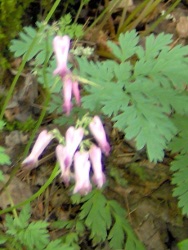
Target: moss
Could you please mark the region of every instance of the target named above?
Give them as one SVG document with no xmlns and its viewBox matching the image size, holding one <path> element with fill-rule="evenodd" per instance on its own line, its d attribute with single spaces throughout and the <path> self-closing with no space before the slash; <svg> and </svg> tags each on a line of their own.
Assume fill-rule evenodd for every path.
<svg viewBox="0 0 188 250">
<path fill-rule="evenodd" d="M 0 3 L 0 24 L 1 22 L 0 31 L 0 66 L 1 70 L 2 70 L 8 67 L 8 50 L 7 48 L 11 39 L 15 37 L 21 29 L 22 27 L 22 18 L 25 11 L 25 10 L 33 0 L 1 0 Z"/>
</svg>

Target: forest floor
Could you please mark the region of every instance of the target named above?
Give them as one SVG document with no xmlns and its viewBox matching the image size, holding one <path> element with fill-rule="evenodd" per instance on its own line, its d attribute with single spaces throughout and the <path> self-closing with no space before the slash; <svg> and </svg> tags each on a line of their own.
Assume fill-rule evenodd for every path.
<svg viewBox="0 0 188 250">
<path fill-rule="evenodd" d="M 105 172 L 108 180 L 108 184 L 104 192 L 107 197 L 117 200 L 127 210 L 129 222 L 133 227 L 138 237 L 145 245 L 147 250 L 177 250 L 177 243 L 182 240 L 188 237 L 188 219 L 181 215 L 181 211 L 177 206 L 177 199 L 172 196 L 172 192 L 170 164 L 174 156 L 167 152 L 163 162 L 155 164 L 150 162 L 147 158 L 145 151 L 141 151 L 137 152 L 134 146 L 134 142 L 125 141 L 124 136 L 115 129 L 113 129 L 108 119 L 106 127 L 112 149 L 109 157 L 104 160 L 106 167 Z M 39 189 L 47 180 L 55 164 L 56 160 L 54 154 L 55 142 L 45 151 L 40 161 L 40 166 L 24 176 L 21 167 L 16 174 L 9 185 L 9 189 L 15 205 L 29 197 Z M 32 203 L 32 211 L 34 219 L 43 219 L 49 217 L 58 219 L 69 218 L 75 213 L 75 208 L 70 203 L 69 191 L 60 181 L 58 176 L 55 181 L 51 186 L 47 188 L 43 194 Z M 37 119 L 38 105 L 40 96 L 36 97 L 36 92 L 39 92 L 37 84 L 33 84 L 29 91 L 30 98 L 33 98 L 34 108 L 30 108 L 27 93 L 19 103 L 15 102 L 16 96 L 22 96 L 25 83 L 31 75 L 27 74 L 23 74 L 19 81 L 19 86 L 14 95 L 6 110 L 5 115 L 10 124 L 18 120 L 22 121 L 27 117 L 31 116 Z M 162 32 L 173 34 L 174 44 L 188 44 L 188 8 L 181 2 L 170 15 L 157 26 L 153 32 L 156 35 Z M 23 159 L 22 153 L 30 135 L 18 129 L 14 129 L 11 131 L 4 131 L 0 138 L 1 145 L 5 147 L 7 152 L 11 158 L 13 165 L 1 167 L 7 181 L 13 170 Z M 99 59 L 104 48 L 105 40 L 110 38 L 102 29 L 95 32 L 102 35 L 92 35 L 92 37 L 86 37 L 87 42 L 91 42 L 97 45 L 96 55 Z M 137 29 L 143 31 L 150 27 L 155 20 L 169 7 L 165 3 L 159 4 L 151 16 L 138 25 Z M 0 206 L 2 210 L 11 205 L 5 194 L 3 192 L 0 196 Z M 50 124 L 51 118 L 47 116 L 40 130 L 53 127 L 54 125 Z M 14 76 L 12 71 L 6 79 L 6 86 Z M 130 12 L 142 1 L 133 1 L 134 6 L 130 6 Z M 20 63 L 18 58 L 13 63 L 13 67 Z M 66 127 L 60 130 L 65 131 Z M 101 56 L 101 61 L 105 58 Z M 118 21 L 118 13 L 116 18 Z"/>
</svg>

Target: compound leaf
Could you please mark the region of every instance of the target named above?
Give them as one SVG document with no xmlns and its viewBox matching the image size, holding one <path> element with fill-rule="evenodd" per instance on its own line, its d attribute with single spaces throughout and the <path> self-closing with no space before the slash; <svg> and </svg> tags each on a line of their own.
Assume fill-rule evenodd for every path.
<svg viewBox="0 0 188 250">
<path fill-rule="evenodd" d="M 126 61 L 129 58 L 135 54 L 138 48 L 137 43 L 138 45 L 139 38 L 137 32 L 134 30 L 131 31 L 124 34 L 120 34 L 119 39 L 119 46 L 114 43 L 110 41 L 107 42 L 107 44 L 111 49 L 114 55 L 122 62 Z"/>
</svg>

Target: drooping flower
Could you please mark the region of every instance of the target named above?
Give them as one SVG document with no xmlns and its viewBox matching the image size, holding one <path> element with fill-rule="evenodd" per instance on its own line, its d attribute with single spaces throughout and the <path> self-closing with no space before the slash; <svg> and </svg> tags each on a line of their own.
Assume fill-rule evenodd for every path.
<svg viewBox="0 0 188 250">
<path fill-rule="evenodd" d="M 72 126 L 68 128 L 65 135 L 66 147 L 67 151 L 66 166 L 71 166 L 73 159 L 74 154 L 76 151 L 83 138 L 84 134 L 84 129 L 80 127 L 78 128 L 77 129 Z"/>
<path fill-rule="evenodd" d="M 46 130 L 43 130 L 38 136 L 38 137 L 33 147 L 31 152 L 27 158 L 22 162 L 22 165 L 28 167 L 30 169 L 36 168 L 38 164 L 38 159 L 39 157 L 47 146 L 51 141 L 53 139 L 53 135 Z"/>
<path fill-rule="evenodd" d="M 69 115 L 72 108 L 71 97 L 72 99 L 72 88 L 73 86 L 71 78 L 69 76 L 65 76 L 64 79 L 63 94 L 64 99 L 63 108 L 64 112 L 68 115 Z"/>
<path fill-rule="evenodd" d="M 106 180 L 105 176 L 102 170 L 102 165 L 101 158 L 102 156 L 101 149 L 94 144 L 93 144 L 90 149 L 89 151 L 89 155 L 92 165 L 92 167 L 94 174 L 92 178 L 94 183 L 100 188 L 102 187 Z"/>
<path fill-rule="evenodd" d="M 81 152 L 79 151 L 75 153 L 74 160 L 75 179 L 75 185 L 73 193 L 80 193 L 81 195 L 85 195 L 91 191 L 92 187 L 89 176 L 90 168 L 90 163 L 88 159 L 89 157 L 89 153 L 85 151 L 86 152 Z"/>
<path fill-rule="evenodd" d="M 66 35 L 62 37 L 60 36 L 56 36 L 53 41 L 54 52 L 56 57 L 57 62 L 57 66 L 53 73 L 56 75 L 60 75 L 64 84 L 63 87 L 63 94 L 64 100 L 63 109 L 67 115 L 69 115 L 72 107 L 71 98 L 72 100 L 72 93 L 75 98 L 77 106 L 78 105 L 80 105 L 80 93 L 78 83 L 76 80 L 74 80 L 70 70 L 69 69 L 67 65 L 69 48 L 70 46 L 70 38 Z"/>
<path fill-rule="evenodd" d="M 66 35 L 62 37 L 60 36 L 56 36 L 53 40 L 53 45 L 54 51 L 56 58 L 57 62 L 57 66 L 55 70 L 54 69 L 54 74 L 57 75 L 57 74 L 63 77 L 66 75 L 69 70 L 67 66 L 68 55 L 70 46 L 70 40 L 69 36 Z"/>
<path fill-rule="evenodd" d="M 90 123 L 89 126 L 90 130 L 98 144 L 102 151 L 106 156 L 108 156 L 110 151 L 110 146 L 107 140 L 105 131 L 102 123 L 99 117 L 98 116 L 94 116 L 94 117 Z"/>
<path fill-rule="evenodd" d="M 80 94 L 79 85 L 77 81 L 73 81 L 72 90 L 74 96 L 76 101 L 76 103 L 79 107 L 81 99 Z"/>
<path fill-rule="evenodd" d="M 59 144 L 56 148 L 56 156 L 58 161 L 60 165 L 61 173 L 61 178 L 67 187 L 69 184 L 71 175 L 70 166 L 66 166 L 67 151 L 66 147 L 62 146 L 64 145 Z"/>
</svg>

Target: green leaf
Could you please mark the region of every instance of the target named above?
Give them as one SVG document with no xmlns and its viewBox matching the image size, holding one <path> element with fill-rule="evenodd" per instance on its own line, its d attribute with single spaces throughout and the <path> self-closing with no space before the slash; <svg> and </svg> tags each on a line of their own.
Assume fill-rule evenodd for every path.
<svg viewBox="0 0 188 250">
<path fill-rule="evenodd" d="M 61 249 L 66 250 L 74 250 L 74 248 L 66 244 L 62 243 L 62 240 L 56 239 L 58 240 L 51 241 L 47 246 L 45 249 L 46 250 L 63 250 Z"/>
<path fill-rule="evenodd" d="M 128 221 L 126 218 L 126 213 L 124 209 L 120 206 L 120 204 L 113 200 L 109 200 L 108 203 L 111 209 L 111 213 L 115 222 L 109 233 L 108 238 L 109 241 L 110 239 L 110 247 L 115 250 L 118 249 L 130 249 L 141 250 L 145 250 L 144 246 L 142 244 L 137 238 Z M 123 248 L 124 246 L 125 244 L 125 248 Z"/>
<path fill-rule="evenodd" d="M 5 236 L 7 235 L 0 235 L 0 245 L 5 243 L 7 241 L 8 237 Z"/>
<path fill-rule="evenodd" d="M 3 164 L 10 165 L 11 164 L 10 157 L 5 153 L 5 149 L 4 148 L 0 146 L 0 165 L 5 165 Z"/>
<path fill-rule="evenodd" d="M 84 199 L 87 199 L 83 205 L 82 205 L 80 214 L 79 215 L 80 219 L 84 219 L 86 221 L 84 222 L 87 227 L 87 228 L 91 230 L 91 232 L 90 236 L 94 245 L 95 245 L 102 241 L 102 242 L 105 241 L 107 234 L 107 229 L 109 226 L 111 222 L 110 221 L 109 215 L 105 216 L 104 214 L 107 210 L 106 205 L 106 200 L 105 198 L 99 190 L 94 190 L 93 192 L 92 190 L 92 195 L 90 195 Z"/>
<path fill-rule="evenodd" d="M 0 129 L 1 131 L 4 127 L 6 123 L 2 120 L 0 120 Z"/>
<path fill-rule="evenodd" d="M 85 229 L 84 222 L 79 220 L 79 221 L 76 222 L 76 232 L 79 234 L 83 234 Z"/>
<path fill-rule="evenodd" d="M 48 223 L 44 221 L 39 221 L 35 222 L 31 222 L 26 229 L 18 234 L 18 236 L 23 245 L 25 245 L 29 248 L 27 249 L 32 249 L 35 247 L 40 250 L 40 249 L 44 249 L 44 248 L 49 242 L 49 235 L 47 229 Z"/>
<path fill-rule="evenodd" d="M 125 133 L 125 139 L 135 139 L 137 149 L 141 149 L 146 148 L 149 160 L 155 162 L 163 160 L 164 152 L 167 148 L 170 142 L 180 130 L 174 119 L 172 119 L 172 114 L 178 115 L 184 117 L 188 116 L 188 95 L 186 89 L 185 81 L 188 77 L 188 61 L 187 57 L 188 53 L 188 47 L 179 45 L 172 48 L 169 46 L 172 41 L 172 36 L 163 33 L 157 36 L 151 35 L 146 38 L 146 42 L 145 49 L 138 45 L 139 35 L 134 31 L 132 31 L 120 36 L 118 45 L 112 42 L 108 43 L 115 56 L 120 59 L 120 63 L 109 60 L 95 63 L 89 62 L 85 59 L 78 59 L 79 67 L 79 73 L 81 77 L 95 83 L 98 87 L 93 85 L 85 86 L 86 95 L 82 99 L 83 107 L 92 111 L 96 111 L 100 110 L 114 121 L 114 126 Z M 171 146 L 175 152 L 178 147 L 180 151 L 187 149 L 187 145 L 186 139 L 182 140 L 182 131 Z M 134 60 L 133 54 L 137 58 Z M 130 50 L 125 47 L 129 46 Z M 125 61 L 130 58 L 131 56 L 131 60 Z"/>
<path fill-rule="evenodd" d="M 188 152 L 188 139 L 187 141 L 188 135 L 188 129 L 187 131 L 188 123 L 188 116 L 178 115 L 174 115 L 173 120 L 174 123 L 178 129 L 178 133 L 179 132 L 177 136 L 173 138 L 172 142 L 169 145 L 169 149 L 173 152 L 180 152 L 182 154 L 187 154 Z"/>
<path fill-rule="evenodd" d="M 161 49 L 166 50 L 164 51 L 169 51 L 170 49 L 169 45 L 171 44 L 172 40 L 172 35 L 170 34 L 161 33 L 157 36 L 152 35 L 154 34 L 149 35 L 146 39 L 145 50 L 145 58 L 152 58 L 152 59 L 156 58 L 161 51 Z"/>
<path fill-rule="evenodd" d="M 139 105 L 124 107 L 124 112 L 121 114 L 113 118 L 116 127 L 124 131 L 127 139 L 131 139 L 135 138 L 136 142 L 137 149 L 143 149 L 146 145 L 148 155 L 150 160 L 155 162 L 158 160 L 162 160 L 164 155 L 164 151 L 163 150 L 167 147 L 167 143 L 173 138 L 177 131 L 175 126 L 165 114 L 161 113 L 161 109 L 160 107 L 149 105 L 145 100 L 145 103 L 139 103 Z"/>
<path fill-rule="evenodd" d="M 182 207 L 182 213 L 186 215 L 188 215 L 188 154 L 182 154 L 184 155 L 180 155 L 176 156 L 175 160 L 171 163 L 171 170 L 174 171 L 172 179 L 172 184 L 176 186 L 175 187 L 173 191 L 173 195 L 177 197 L 179 201 L 178 200 L 178 205 L 181 209 Z"/>
<path fill-rule="evenodd" d="M 19 215 L 18 219 L 20 222 L 21 227 L 24 228 L 27 226 L 28 226 L 29 220 L 31 216 L 31 208 L 29 203 L 25 205 L 21 211 Z"/>
<path fill-rule="evenodd" d="M 110 239 L 110 247 L 113 249 L 121 249 L 123 248 L 124 238 L 125 238 L 124 229 L 123 229 L 121 221 L 119 217 L 118 217 L 116 218 L 115 219 L 115 223 L 110 231 L 108 238 L 109 241 Z"/>
<path fill-rule="evenodd" d="M 114 55 L 122 62 L 126 61 L 129 58 L 135 54 L 138 48 L 137 46 L 139 39 L 137 32 L 134 30 L 131 31 L 124 34 L 120 34 L 119 39 L 119 46 L 114 43 L 110 41 L 107 42 L 107 44 L 111 49 Z"/>
<path fill-rule="evenodd" d="M 29 50 L 34 39 L 37 38 L 36 42 L 35 47 L 32 48 L 30 53 L 27 59 L 27 61 L 29 61 L 36 56 L 36 65 L 40 65 L 44 63 L 45 60 L 51 56 L 52 52 L 52 45 L 51 47 L 53 37 L 49 35 L 49 28 L 50 26 L 42 24 L 43 23 L 38 23 L 38 27 L 43 26 L 43 30 L 39 33 L 32 27 L 31 26 L 25 27 L 22 29 L 24 30 L 19 33 L 19 39 L 16 39 L 12 40 L 10 48 L 11 52 L 13 52 L 15 57 L 24 56 L 28 50 Z"/>
<path fill-rule="evenodd" d="M 64 34 L 68 35 L 72 38 L 81 38 L 84 34 L 83 29 L 83 25 L 72 23 L 72 18 L 70 14 L 70 13 L 67 14 L 61 17 L 58 23 L 58 27 L 59 27 L 60 34 Z"/>
<path fill-rule="evenodd" d="M 188 239 L 186 239 L 184 240 L 179 243 L 178 242 L 178 246 L 179 250 L 187 250 L 188 248 Z"/>
</svg>

